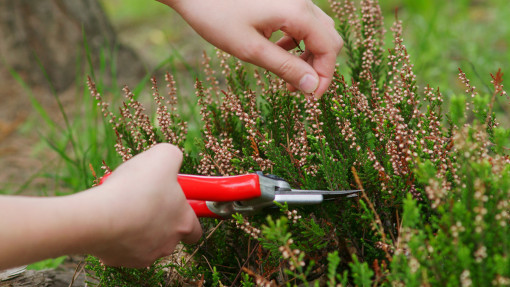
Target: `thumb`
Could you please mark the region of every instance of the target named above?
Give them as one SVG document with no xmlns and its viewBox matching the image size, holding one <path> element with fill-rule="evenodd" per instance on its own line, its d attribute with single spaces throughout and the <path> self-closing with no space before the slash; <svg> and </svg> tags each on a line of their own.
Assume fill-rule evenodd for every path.
<svg viewBox="0 0 510 287">
<path fill-rule="evenodd" d="M 189 244 L 193 244 L 199 241 L 203 233 L 201 225 L 198 219 L 193 211 L 191 211 L 192 215 L 188 217 L 187 221 L 190 221 L 185 224 L 187 230 L 186 231 L 183 235 L 181 239 L 184 243 Z M 191 207 L 188 208 L 191 209 Z"/>
<path fill-rule="evenodd" d="M 299 57 L 288 52 L 283 48 L 263 37 L 262 35 L 255 33 L 252 40 L 255 44 L 247 45 L 247 50 L 241 55 L 240 59 L 251 63 L 266 69 L 277 75 L 294 87 L 306 93 L 311 93 L 315 91 L 319 84 L 319 76 L 312 66 Z"/>
</svg>

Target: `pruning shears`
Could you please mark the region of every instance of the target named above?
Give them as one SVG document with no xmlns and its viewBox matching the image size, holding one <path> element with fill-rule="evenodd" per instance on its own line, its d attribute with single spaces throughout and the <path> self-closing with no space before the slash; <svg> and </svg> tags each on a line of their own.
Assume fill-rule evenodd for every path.
<svg viewBox="0 0 510 287">
<path fill-rule="evenodd" d="M 291 205 L 304 205 L 317 204 L 321 203 L 325 200 L 336 198 L 340 196 L 355 197 L 360 190 L 339 190 L 335 191 L 317 190 L 308 190 L 292 189 L 287 181 L 279 177 L 269 174 L 264 174 L 261 172 L 257 172 L 243 175 L 231 176 L 204 176 L 179 174 L 177 179 L 190 205 L 193 209 L 198 217 L 205 217 L 223 219 L 231 218 L 231 215 L 238 213 L 245 215 L 255 214 L 267 208 L 276 206 L 274 202 Z M 110 175 L 107 174 L 101 179 L 100 184 Z"/>
</svg>

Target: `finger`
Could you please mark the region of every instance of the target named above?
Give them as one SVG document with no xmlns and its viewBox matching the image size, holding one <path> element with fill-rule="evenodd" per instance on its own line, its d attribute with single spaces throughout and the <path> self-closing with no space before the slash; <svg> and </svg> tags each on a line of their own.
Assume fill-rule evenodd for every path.
<svg viewBox="0 0 510 287">
<path fill-rule="evenodd" d="M 314 5 L 314 10 L 316 14 L 322 23 L 327 26 L 335 28 L 335 21 L 321 9 L 318 6 Z"/>
<path fill-rule="evenodd" d="M 326 92 L 328 88 L 331 83 L 336 66 L 337 57 L 339 50 L 335 49 L 329 52 L 325 53 L 318 53 L 314 52 L 310 47 L 309 54 L 304 60 L 312 66 L 319 76 L 319 86 L 315 92 L 315 96 L 319 98 Z"/>
<path fill-rule="evenodd" d="M 312 66 L 317 73 L 319 77 L 319 85 L 315 92 L 315 96 L 320 98 L 328 88 L 332 80 L 333 74 L 335 70 L 336 60 L 337 55 L 338 51 L 336 49 L 329 51 L 325 53 L 315 52 L 310 47 L 309 54 L 305 60 Z M 307 49 L 308 47 L 311 45 L 307 45 Z"/>
<path fill-rule="evenodd" d="M 297 47 L 299 43 L 293 38 L 289 36 L 285 35 L 276 42 L 275 44 L 288 51 L 293 49 Z"/>
<path fill-rule="evenodd" d="M 289 92 L 294 92 L 298 90 L 298 89 L 288 83 L 286 83 L 286 87 Z"/>
<path fill-rule="evenodd" d="M 336 57 L 331 57 L 319 56 L 313 58 L 312 62 L 312 66 L 315 68 L 318 73 L 320 78 L 318 87 L 315 92 L 315 96 L 319 98 L 326 92 L 330 84 L 331 84 L 335 66 L 330 66 L 330 62 L 336 60 Z"/>
<path fill-rule="evenodd" d="M 308 60 L 312 66 L 317 72 L 319 76 L 320 80 L 318 88 L 315 92 L 315 96 L 319 98 L 326 92 L 328 88 L 332 81 L 333 76 L 336 66 L 336 61 L 337 53 L 329 53 L 320 55 L 312 54 Z"/>
<path fill-rule="evenodd" d="M 181 240 L 185 243 L 188 244 L 193 244 L 199 241 L 203 233 L 202 228 L 198 219 L 193 212 L 193 216 L 190 216 L 190 221 L 188 224 L 189 229 L 184 235 Z"/>
<path fill-rule="evenodd" d="M 307 49 L 306 51 L 302 53 L 299 57 L 304 61 L 308 63 L 311 67 L 312 66 L 313 56 Z M 291 91 L 289 92 L 294 92 L 298 90 L 299 89 L 295 87 L 288 83 L 286 84 L 287 90 Z"/>
<path fill-rule="evenodd" d="M 251 42 L 246 48 L 244 53 L 241 56 L 241 60 L 247 61 L 264 68 L 274 73 L 293 86 L 298 88 L 307 94 L 313 92 L 317 89 L 319 82 L 319 77 L 314 69 L 307 63 L 297 56 L 291 54 L 281 47 L 269 41 L 255 31 L 252 36 L 248 38 Z"/>
<path fill-rule="evenodd" d="M 311 60 L 313 60 L 313 55 L 309 50 L 305 50 L 300 56 L 300 58 L 304 60 L 306 62 L 311 65 L 310 59 Z"/>
<path fill-rule="evenodd" d="M 326 91 L 331 81 L 335 69 L 336 57 L 340 50 L 343 43 L 340 37 L 331 24 L 328 24 L 326 29 L 319 29 L 316 27 L 324 27 L 323 21 L 329 22 L 329 20 L 321 20 L 313 18 L 306 21 L 301 21 L 297 20 L 290 25 L 286 26 L 284 31 L 289 37 L 293 37 L 297 39 L 303 39 L 306 48 L 313 56 L 312 66 L 319 77 L 319 83 L 317 89 L 315 90 L 315 94 L 318 98 Z M 307 22 L 308 26 L 303 23 Z"/>
</svg>

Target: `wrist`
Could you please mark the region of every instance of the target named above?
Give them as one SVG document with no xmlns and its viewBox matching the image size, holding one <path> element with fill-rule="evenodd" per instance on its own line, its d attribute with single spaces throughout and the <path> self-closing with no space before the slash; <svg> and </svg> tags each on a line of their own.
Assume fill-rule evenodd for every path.
<svg viewBox="0 0 510 287">
<path fill-rule="evenodd" d="M 68 206 L 75 211 L 74 226 L 75 237 L 71 239 L 68 253 L 81 254 L 96 254 L 108 247 L 110 242 L 114 241 L 118 233 L 119 233 L 114 223 L 114 215 L 111 207 L 115 202 L 112 194 L 108 190 L 108 186 L 99 186 L 71 196 L 67 199 L 69 202 Z"/>
</svg>

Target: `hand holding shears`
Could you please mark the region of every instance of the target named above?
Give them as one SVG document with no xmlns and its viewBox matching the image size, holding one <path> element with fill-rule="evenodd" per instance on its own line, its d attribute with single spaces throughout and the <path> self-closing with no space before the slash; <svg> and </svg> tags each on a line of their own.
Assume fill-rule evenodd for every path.
<svg viewBox="0 0 510 287">
<path fill-rule="evenodd" d="M 275 202 L 291 205 L 305 205 L 322 203 L 326 199 L 335 198 L 340 196 L 355 197 L 360 190 L 340 190 L 336 191 L 314 190 L 306 190 L 292 189 L 287 181 L 273 175 L 265 175 L 261 172 L 257 172 L 243 175 L 231 176 L 205 176 L 178 174 L 178 181 L 189 203 L 198 217 L 207 217 L 223 219 L 230 218 L 232 214 L 238 213 L 246 215 L 254 214 L 269 207 L 275 206 Z M 101 184 L 110 174 L 106 174 L 101 180 Z"/>
</svg>

